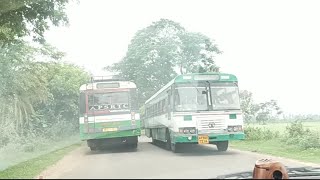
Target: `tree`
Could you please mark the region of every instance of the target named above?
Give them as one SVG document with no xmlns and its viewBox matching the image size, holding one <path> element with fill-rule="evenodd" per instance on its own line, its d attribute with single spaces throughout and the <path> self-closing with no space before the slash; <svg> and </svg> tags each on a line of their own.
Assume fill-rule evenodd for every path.
<svg viewBox="0 0 320 180">
<path fill-rule="evenodd" d="M 53 127 L 59 127 L 58 129 L 54 129 L 54 133 L 62 134 L 66 134 L 66 132 L 73 132 L 74 130 L 78 130 L 78 121 L 79 101 L 79 87 L 83 84 L 89 82 L 89 74 L 81 68 L 77 66 L 72 64 L 51 62 L 41 63 L 46 69 L 46 73 L 43 74 L 47 81 L 48 96 L 47 97 L 48 100 L 44 103 L 38 103 L 35 107 L 37 116 L 38 116 L 37 122 L 33 123 L 40 127 L 40 128 L 44 126 L 50 129 Z M 57 136 L 54 134 L 52 135 L 55 137 Z M 50 130 L 48 133 L 53 131 Z"/>
<path fill-rule="evenodd" d="M 252 122 L 255 117 L 256 111 L 256 107 L 253 101 L 252 94 L 252 92 L 245 90 L 241 91 L 240 92 L 240 103 L 241 109 L 244 115 L 244 120 L 247 124 L 248 123 Z"/>
<path fill-rule="evenodd" d="M 252 92 L 251 92 L 247 90 L 244 90 L 240 92 L 240 97 L 241 109 L 244 115 L 244 119 L 246 123 L 249 123 L 254 121 L 255 120 L 259 123 L 265 124 L 268 121 L 272 119 L 277 119 L 280 114 L 282 114 L 282 112 L 276 100 L 272 100 L 257 104 L 253 102 Z"/>
<path fill-rule="evenodd" d="M 39 51 L 23 42 L 19 42 L 11 45 L 6 45 L 0 48 L 0 81 L 1 85 L 0 92 L 0 111 L 2 116 L 0 119 L 0 126 L 3 125 L 14 124 L 16 129 L 19 130 L 28 125 L 31 115 L 34 114 L 33 104 L 39 102 L 45 101 L 47 96 L 46 80 L 42 75 L 44 72 L 44 68 L 38 64 L 34 62 L 34 57 L 39 55 Z"/>
<path fill-rule="evenodd" d="M 61 63 L 60 60 L 64 55 L 50 46 L 44 45 L 39 48 L 33 47 L 22 41 L 17 42 L 5 45 L 0 48 L 0 106 L 0 126 L 1 134 L 0 139 L 5 139 L 0 141 L 0 146 L 8 143 L 8 139 L 14 137 L 26 137 L 30 134 L 45 133 L 52 133 L 50 137 L 54 137 L 58 134 L 74 131 L 78 126 L 78 105 L 79 89 L 80 85 L 86 82 L 89 78 L 88 74 L 82 69 L 74 65 L 70 64 Z M 37 61 L 35 57 L 40 57 L 41 61 Z M 46 126 L 49 128 L 42 127 Z"/>
<path fill-rule="evenodd" d="M 282 112 L 279 106 L 278 105 L 276 100 L 272 100 L 265 102 L 258 105 L 257 117 L 256 118 L 257 122 L 264 124 L 266 124 L 266 121 L 268 121 L 272 119 L 276 119 Z"/>
<path fill-rule="evenodd" d="M 29 36 L 33 37 L 34 40 L 42 43 L 45 41 L 44 36 L 44 32 L 50 28 L 50 25 L 58 26 L 62 24 L 68 24 L 68 19 L 65 12 L 65 7 L 69 0 L 0 0 L 0 41 L 8 42 L 22 37 Z"/>
<path fill-rule="evenodd" d="M 194 33 L 186 31 L 179 23 L 166 19 L 161 19 L 160 21 L 154 22 L 149 26 L 137 32 L 129 45 L 126 55 L 121 61 L 105 68 L 106 70 L 120 73 L 118 74 L 128 80 L 134 81 L 137 85 L 140 94 L 140 98 L 143 102 L 178 74 L 181 74 L 195 72 L 216 72 L 220 69 L 214 64 L 214 55 L 221 53 L 212 40 L 206 36 L 200 33 Z"/>
</svg>

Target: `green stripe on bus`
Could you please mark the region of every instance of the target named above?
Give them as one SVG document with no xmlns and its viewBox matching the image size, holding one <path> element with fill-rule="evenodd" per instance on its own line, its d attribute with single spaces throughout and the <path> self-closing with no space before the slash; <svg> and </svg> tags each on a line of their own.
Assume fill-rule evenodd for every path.
<svg viewBox="0 0 320 180">
<path fill-rule="evenodd" d="M 235 114 L 229 114 L 229 119 L 236 119 L 237 117 L 237 115 Z"/>
<path fill-rule="evenodd" d="M 122 131 L 107 132 L 95 133 L 80 133 L 80 137 L 82 140 L 93 139 L 110 138 L 120 137 L 135 136 L 140 136 L 141 134 L 141 130 L 139 127 L 138 129 Z"/>
<path fill-rule="evenodd" d="M 245 134 L 243 133 L 239 133 L 237 134 L 218 134 L 220 135 L 214 134 L 209 134 L 209 141 L 211 142 L 222 141 L 239 140 L 244 140 L 245 138 Z M 198 136 L 196 135 L 191 136 L 191 140 L 188 139 L 190 136 L 184 135 L 178 135 L 176 134 L 173 139 L 173 142 L 176 143 L 197 143 L 198 141 Z"/>
<path fill-rule="evenodd" d="M 135 120 L 133 125 L 131 120 L 127 120 L 123 121 L 118 121 L 104 122 L 96 123 L 80 124 L 79 131 L 80 129 L 80 138 L 83 139 L 93 139 L 106 138 L 119 137 L 132 136 L 136 136 L 141 134 L 141 121 L 139 120 Z M 103 129 L 113 129 L 113 131 L 116 127 L 116 130 L 114 131 L 103 132 Z M 91 130 L 91 132 L 87 131 Z"/>
<path fill-rule="evenodd" d="M 192 115 L 185 115 L 184 117 L 184 121 L 192 121 Z"/>
</svg>

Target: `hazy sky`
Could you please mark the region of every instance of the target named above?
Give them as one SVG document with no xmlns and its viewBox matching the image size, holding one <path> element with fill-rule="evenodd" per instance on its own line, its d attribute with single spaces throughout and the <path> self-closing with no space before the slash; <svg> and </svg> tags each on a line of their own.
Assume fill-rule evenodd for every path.
<svg viewBox="0 0 320 180">
<path fill-rule="evenodd" d="M 320 88 L 319 83 L 320 73 L 319 69 L 320 51 L 320 1 L 296 0 L 280 1 L 272 0 L 258 1 L 254 0 L 250 1 L 238 0 L 231 1 L 225 0 L 217 1 L 211 0 L 81 0 L 79 4 L 75 3 L 69 4 L 68 11 L 70 22 L 70 27 L 53 28 L 47 34 L 48 41 L 63 51 L 67 52 L 66 60 L 71 61 L 83 66 L 96 75 L 103 75 L 101 68 L 118 61 L 124 57 L 129 43 L 135 32 L 162 18 L 166 18 L 178 22 L 189 31 L 200 32 L 215 40 L 223 54 L 217 56 L 216 61 L 222 72 L 232 73 L 238 76 L 240 89 L 246 89 L 252 92 L 254 99 L 258 102 L 275 98 L 286 113 L 320 113 L 319 103 L 320 99 Z"/>
</svg>

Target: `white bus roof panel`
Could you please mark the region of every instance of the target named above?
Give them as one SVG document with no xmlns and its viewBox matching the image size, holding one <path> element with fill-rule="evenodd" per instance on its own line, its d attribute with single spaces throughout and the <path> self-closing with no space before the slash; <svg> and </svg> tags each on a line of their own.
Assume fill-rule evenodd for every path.
<svg viewBox="0 0 320 180">
<path fill-rule="evenodd" d="M 107 82 L 102 82 L 90 83 L 84 84 L 80 87 L 80 91 L 92 90 L 105 89 L 125 88 L 136 88 L 136 86 L 133 82 L 127 81 L 109 81 Z"/>
</svg>

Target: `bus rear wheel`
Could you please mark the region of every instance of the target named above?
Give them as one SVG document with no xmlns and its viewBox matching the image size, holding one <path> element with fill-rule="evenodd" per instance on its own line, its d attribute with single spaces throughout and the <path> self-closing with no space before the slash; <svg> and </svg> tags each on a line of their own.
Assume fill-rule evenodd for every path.
<svg viewBox="0 0 320 180">
<path fill-rule="evenodd" d="M 95 146 L 91 146 L 89 147 L 91 151 L 97 151 L 99 149 Z"/>
<path fill-rule="evenodd" d="M 218 151 L 227 151 L 228 147 L 228 141 L 220 141 L 216 143 L 216 144 Z"/>
<path fill-rule="evenodd" d="M 133 149 L 137 149 L 138 145 L 138 143 L 131 143 L 133 144 L 129 144 L 128 146 Z"/>
<path fill-rule="evenodd" d="M 95 151 L 98 150 L 97 142 L 93 140 L 87 140 L 87 144 L 91 151 Z"/>
<path fill-rule="evenodd" d="M 167 150 L 171 150 L 172 148 L 172 146 L 170 134 L 168 130 L 166 132 L 166 142 L 165 146 Z"/>
</svg>

